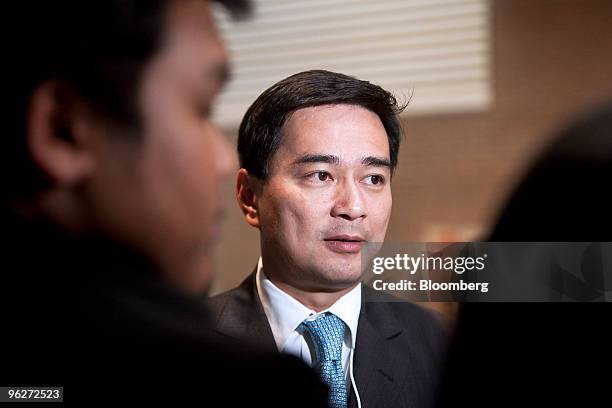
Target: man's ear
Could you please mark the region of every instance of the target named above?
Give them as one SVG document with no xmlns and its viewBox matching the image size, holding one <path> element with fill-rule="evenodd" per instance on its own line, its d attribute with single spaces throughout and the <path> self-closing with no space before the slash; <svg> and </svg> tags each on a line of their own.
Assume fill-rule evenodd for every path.
<svg viewBox="0 0 612 408">
<path fill-rule="evenodd" d="M 63 187 L 70 187 L 80 183 L 92 173 L 95 163 L 95 156 L 92 150 L 91 116 L 88 112 L 86 104 L 68 84 L 60 81 L 48 81 L 39 85 L 34 91 L 30 99 L 26 135 L 28 148 L 35 163 L 49 179 L 53 185 Z"/>
<path fill-rule="evenodd" d="M 249 174 L 247 170 L 241 167 L 237 175 L 237 185 L 236 183 L 237 200 L 240 208 L 245 216 L 246 221 L 253 227 L 260 228 L 260 222 L 258 202 L 258 180 L 253 176 Z"/>
</svg>

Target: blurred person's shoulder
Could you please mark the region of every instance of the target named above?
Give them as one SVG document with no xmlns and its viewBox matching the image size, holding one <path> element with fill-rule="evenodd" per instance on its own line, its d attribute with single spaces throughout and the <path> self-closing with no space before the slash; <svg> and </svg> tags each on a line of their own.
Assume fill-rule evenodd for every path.
<svg viewBox="0 0 612 408">
<path fill-rule="evenodd" d="M 173 398 L 177 393 L 181 393 L 190 400 L 203 401 L 223 401 L 228 405 L 255 403 L 267 406 L 285 406 L 298 392 L 303 397 L 302 402 L 298 401 L 296 406 L 324 406 L 326 399 L 326 390 L 318 380 L 315 373 L 300 361 L 292 357 L 274 354 L 268 354 L 253 350 L 231 338 L 213 333 L 206 338 L 196 338 L 176 340 L 170 342 L 158 341 L 132 354 L 132 362 L 129 366 L 134 372 L 124 372 L 122 376 L 125 385 L 130 386 L 134 378 L 138 378 L 143 386 L 149 389 L 161 387 L 163 397 Z M 156 351 L 161 343 L 163 352 Z"/>
<path fill-rule="evenodd" d="M 326 391 L 309 368 L 292 358 L 254 351 L 211 329 L 206 306 L 201 300 L 185 296 L 167 285 L 138 257 L 96 240 L 75 240 L 48 224 L 23 218 L 10 211 L 0 211 L 0 216 L 7 219 L 7 234 L 11 238 L 3 253 L 11 267 L 3 275 L 0 287 L 3 320 L 14 329 L 3 334 L 3 343 L 12 352 L 4 358 L 0 378 L 6 383 L 36 386 L 47 384 L 63 386 L 67 401 L 83 403 L 90 401 L 197 401 L 206 406 L 221 401 L 224 406 L 255 404 L 265 406 L 286 406 L 289 393 L 300 394 L 305 406 L 325 406 Z"/>
<path fill-rule="evenodd" d="M 301 407 L 324 407 L 326 403 L 326 389 L 318 380 L 315 373 L 298 360 L 289 356 L 265 354 L 254 351 L 227 338 L 212 334 L 208 337 L 202 336 L 188 338 L 166 337 L 143 342 L 139 340 L 108 344 L 105 350 L 97 354 L 94 360 L 89 360 L 73 367 L 82 374 L 70 384 L 73 400 L 87 401 L 103 383 L 108 390 L 99 397 L 105 401 L 147 401 L 181 403 L 186 402 L 203 404 L 203 406 L 235 406 L 250 405 L 276 407 L 291 405 Z M 294 401 L 297 394 L 301 397 Z"/>
</svg>

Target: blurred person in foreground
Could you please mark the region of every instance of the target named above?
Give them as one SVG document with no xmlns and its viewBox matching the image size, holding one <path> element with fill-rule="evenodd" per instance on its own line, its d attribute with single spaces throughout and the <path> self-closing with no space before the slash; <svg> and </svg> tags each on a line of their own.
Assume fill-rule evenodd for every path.
<svg viewBox="0 0 612 408">
<path fill-rule="evenodd" d="M 609 330 L 610 304 L 500 303 L 466 303 L 461 306 L 455 338 L 450 350 L 439 406 L 488 406 L 499 403 L 509 406 L 533 405 L 550 406 L 560 405 L 597 406 L 608 398 L 607 370 L 610 366 L 612 337 Z M 612 197 L 608 191 L 612 174 L 612 102 L 586 116 L 561 133 L 537 160 L 513 194 L 501 213 L 489 239 L 495 242 L 611 242 Z M 604 301 L 603 293 L 612 289 L 608 266 L 590 262 L 582 265 L 581 276 L 569 278 L 559 289 L 570 299 Z M 560 270 L 541 271 L 559 279 Z"/>
<path fill-rule="evenodd" d="M 211 299 L 216 327 L 223 333 L 255 343 L 266 349 L 295 355 L 318 370 L 330 390 L 329 404 L 333 407 L 426 407 L 433 398 L 443 353 L 444 335 L 440 322 L 426 310 L 412 303 L 396 301 L 361 284 L 362 251 L 368 244 L 384 242 L 392 206 L 391 177 L 396 167 L 401 135 L 398 114 L 404 109 L 389 92 L 374 84 L 335 72 L 316 70 L 295 74 L 277 83 L 260 95 L 247 111 L 240 127 L 238 145 L 241 167 L 237 176 L 237 200 L 248 224 L 260 231 L 261 257 L 256 268 L 239 287 Z"/>
<path fill-rule="evenodd" d="M 203 405 L 220 397 L 226 406 L 253 402 L 265 406 L 285 405 L 287 395 L 300 395 L 293 406 L 323 406 L 326 390 L 310 369 L 297 360 L 252 354 L 209 329 L 207 311 L 197 296 L 209 286 L 211 247 L 218 239 L 220 214 L 219 187 L 236 166 L 229 144 L 211 122 L 210 113 L 216 95 L 228 77 L 228 57 L 213 20 L 209 2 L 202 0 L 130 1 L 124 0 L 61 1 L 30 3 L 17 2 L 5 6 L 3 27 L 5 82 L 4 98 L 9 101 L 3 123 L 5 164 L 1 215 L 5 234 L 1 283 L 3 355 L 0 386 L 63 386 L 66 402 L 175 399 L 194 398 Z M 248 10 L 244 1 L 218 0 L 236 14 Z M 275 393 L 264 392 L 274 386 Z"/>
</svg>

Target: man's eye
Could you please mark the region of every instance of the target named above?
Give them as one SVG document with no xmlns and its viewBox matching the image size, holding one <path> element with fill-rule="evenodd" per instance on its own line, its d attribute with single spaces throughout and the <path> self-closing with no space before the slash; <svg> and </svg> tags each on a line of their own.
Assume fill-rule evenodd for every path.
<svg viewBox="0 0 612 408">
<path fill-rule="evenodd" d="M 314 172 L 309 174 L 308 177 L 318 182 L 324 182 L 332 180 L 331 176 L 328 172 L 322 171 L 317 171 L 319 172 Z"/>
<path fill-rule="evenodd" d="M 376 185 L 382 185 L 384 182 L 384 177 L 379 175 L 370 175 L 365 178 L 367 184 Z"/>
</svg>

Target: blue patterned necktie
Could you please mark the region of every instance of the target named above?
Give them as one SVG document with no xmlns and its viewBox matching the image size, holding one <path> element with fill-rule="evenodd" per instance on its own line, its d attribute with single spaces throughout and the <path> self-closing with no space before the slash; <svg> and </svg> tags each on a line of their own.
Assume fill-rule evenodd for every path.
<svg viewBox="0 0 612 408">
<path fill-rule="evenodd" d="M 319 372 L 320 379 L 328 386 L 329 390 L 328 403 L 331 408 L 347 408 L 347 393 L 346 384 L 341 362 L 342 350 L 345 334 L 346 326 L 342 320 L 333 314 L 320 315 L 316 320 L 306 321 L 300 324 L 300 328 L 304 329 L 309 332 L 316 349 L 318 363 L 317 368 Z"/>
</svg>

